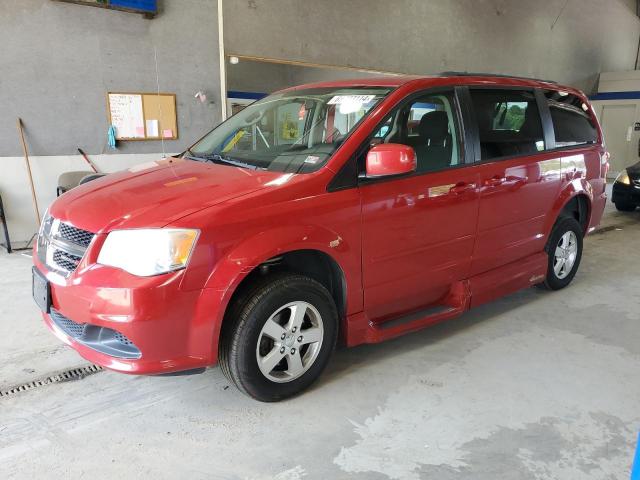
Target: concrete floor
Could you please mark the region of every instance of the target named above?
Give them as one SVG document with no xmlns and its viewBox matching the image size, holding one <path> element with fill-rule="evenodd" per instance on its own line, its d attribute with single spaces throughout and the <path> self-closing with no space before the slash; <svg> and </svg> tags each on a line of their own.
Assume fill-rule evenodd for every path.
<svg viewBox="0 0 640 480">
<path fill-rule="evenodd" d="M 217 368 L 193 377 L 133 377 L 103 371 L 82 380 L 51 385 L 0 399 L 0 470 L 3 478 L 72 478 L 313 479 L 529 479 L 628 479 L 640 422 L 640 311 L 638 307 L 638 272 L 640 268 L 640 211 L 629 215 L 608 211 L 604 224 L 620 227 L 587 238 L 581 269 L 570 288 L 552 293 L 529 289 L 477 309 L 454 321 L 386 343 L 337 351 L 327 371 L 309 393 L 279 404 L 260 404 L 235 391 Z M 29 298 L 29 258 L 0 255 L 0 389 L 85 363 L 47 332 Z"/>
</svg>

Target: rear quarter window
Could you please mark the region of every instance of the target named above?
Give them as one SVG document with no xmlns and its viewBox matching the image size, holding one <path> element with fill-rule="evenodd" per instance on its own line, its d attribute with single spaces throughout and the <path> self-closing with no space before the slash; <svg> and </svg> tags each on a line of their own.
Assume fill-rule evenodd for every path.
<svg viewBox="0 0 640 480">
<path fill-rule="evenodd" d="M 598 135 L 597 130 L 589 113 L 588 107 L 579 97 L 561 92 L 547 92 L 546 94 L 555 134 L 555 143 L 557 148 L 586 144 L 592 144 L 598 142 Z"/>
</svg>

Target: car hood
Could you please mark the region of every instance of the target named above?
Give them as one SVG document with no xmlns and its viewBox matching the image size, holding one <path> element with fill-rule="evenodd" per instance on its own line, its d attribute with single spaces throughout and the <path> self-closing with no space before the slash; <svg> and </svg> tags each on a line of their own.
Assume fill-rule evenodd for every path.
<svg viewBox="0 0 640 480">
<path fill-rule="evenodd" d="M 139 165 L 127 170 L 111 174 L 75 188 L 58 198 L 50 208 L 51 215 L 61 220 L 95 233 L 105 233 L 115 229 L 152 227 L 162 227 L 182 217 L 231 199 L 260 190 L 284 174 L 277 172 L 257 171 L 237 167 L 172 158 Z"/>
<path fill-rule="evenodd" d="M 632 178 L 636 179 L 640 178 L 640 162 L 637 163 L 627 168 L 626 169 L 628 173 Z"/>
</svg>

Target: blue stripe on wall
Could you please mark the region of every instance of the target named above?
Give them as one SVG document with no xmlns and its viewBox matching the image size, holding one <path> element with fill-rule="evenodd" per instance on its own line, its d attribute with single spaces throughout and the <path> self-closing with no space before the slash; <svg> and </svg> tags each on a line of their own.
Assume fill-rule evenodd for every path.
<svg viewBox="0 0 640 480">
<path fill-rule="evenodd" d="M 157 13 L 157 0 L 110 0 L 109 5 L 114 6 L 121 7 L 143 12 L 152 13 Z"/>
<path fill-rule="evenodd" d="M 640 436 L 639 434 L 636 450 L 636 452 L 631 472 L 631 475 L 630 480 L 640 480 Z"/>
<path fill-rule="evenodd" d="M 229 90 L 227 93 L 227 98 L 248 99 L 258 100 L 263 98 L 268 95 L 265 93 L 252 92 L 234 91 Z"/>
<path fill-rule="evenodd" d="M 621 100 L 636 99 L 640 99 L 640 91 L 626 91 L 622 92 L 605 92 L 590 96 L 590 100 Z"/>
</svg>

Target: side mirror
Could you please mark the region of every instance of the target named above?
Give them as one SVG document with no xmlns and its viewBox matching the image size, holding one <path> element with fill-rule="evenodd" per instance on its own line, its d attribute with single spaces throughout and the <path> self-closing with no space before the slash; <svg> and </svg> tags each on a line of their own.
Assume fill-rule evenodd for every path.
<svg viewBox="0 0 640 480">
<path fill-rule="evenodd" d="M 369 150 L 366 159 L 366 177 L 371 178 L 398 175 L 410 173 L 416 170 L 417 164 L 416 154 L 413 148 L 409 146 L 400 144 L 388 143 L 376 145 Z"/>
</svg>

